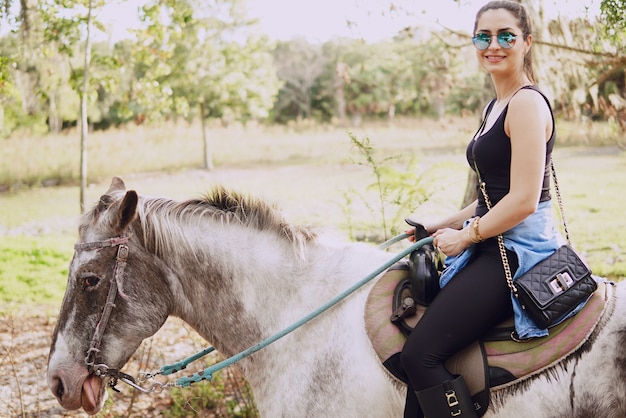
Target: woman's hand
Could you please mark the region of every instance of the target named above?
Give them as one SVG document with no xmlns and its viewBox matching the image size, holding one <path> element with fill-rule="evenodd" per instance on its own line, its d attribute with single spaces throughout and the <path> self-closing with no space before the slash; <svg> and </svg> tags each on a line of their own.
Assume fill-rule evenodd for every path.
<svg viewBox="0 0 626 418">
<path fill-rule="evenodd" d="M 457 229 L 444 228 L 439 230 L 432 234 L 434 238 L 433 245 L 441 251 L 447 256 L 453 256 L 457 255 L 467 248 L 472 243 L 466 229 L 457 230 Z"/>
<path fill-rule="evenodd" d="M 411 242 L 416 242 L 416 226 L 411 228 L 404 231 L 405 234 L 410 235 L 406 238 Z M 418 236 L 422 238 L 429 236 L 429 229 L 426 225 L 422 224 L 418 232 Z M 421 227 L 425 228 L 422 231 Z"/>
</svg>

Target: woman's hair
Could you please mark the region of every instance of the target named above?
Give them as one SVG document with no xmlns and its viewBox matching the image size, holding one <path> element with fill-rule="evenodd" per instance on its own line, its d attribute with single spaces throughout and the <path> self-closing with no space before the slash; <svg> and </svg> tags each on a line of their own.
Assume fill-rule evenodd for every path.
<svg viewBox="0 0 626 418">
<path fill-rule="evenodd" d="M 524 41 L 532 34 L 532 29 L 531 22 L 525 7 L 521 4 L 513 1 L 502 0 L 500 1 L 491 1 L 483 6 L 477 13 L 473 32 L 476 32 L 478 21 L 483 13 L 488 10 L 503 9 L 508 11 L 517 18 L 520 26 L 523 32 Z M 533 85 L 536 82 L 532 62 L 532 48 L 524 55 L 523 70 Z"/>
</svg>

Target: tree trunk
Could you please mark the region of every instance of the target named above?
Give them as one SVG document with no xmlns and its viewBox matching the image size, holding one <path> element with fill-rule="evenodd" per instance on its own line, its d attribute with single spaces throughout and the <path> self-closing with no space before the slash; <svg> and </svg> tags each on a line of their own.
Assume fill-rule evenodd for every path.
<svg viewBox="0 0 626 418">
<path fill-rule="evenodd" d="M 54 134 L 58 134 L 61 130 L 62 126 L 62 122 L 60 116 L 58 115 L 57 100 L 59 95 L 58 95 L 57 91 L 52 91 L 49 98 L 48 119 L 48 124 L 50 133 Z"/>
<path fill-rule="evenodd" d="M 396 107 L 395 103 L 390 103 L 388 107 L 387 116 L 388 114 L 388 126 L 393 128 L 394 124 L 396 111 Z"/>
<path fill-rule="evenodd" d="M 41 76 L 37 68 L 37 64 L 40 57 L 40 49 L 43 42 L 43 33 L 42 24 L 38 8 L 38 4 L 37 0 L 20 0 L 20 16 L 21 24 L 19 29 L 20 41 L 18 48 L 21 55 L 21 59 L 17 63 L 15 70 L 15 85 L 19 90 L 22 101 L 22 108 L 25 113 L 29 115 L 33 115 L 40 111 L 40 107 L 38 95 L 39 90 L 37 86 Z"/>
<path fill-rule="evenodd" d="M 344 86 L 349 80 L 348 65 L 342 62 L 338 62 L 336 66 L 335 73 L 334 85 L 337 115 L 343 128 L 347 127 L 346 106 L 346 102 L 345 95 Z"/>
<path fill-rule="evenodd" d="M 38 75 L 34 65 L 27 70 L 16 69 L 14 75 L 16 88 L 19 90 L 22 101 L 22 108 L 23 112 L 29 115 L 36 114 L 40 109 L 37 94 Z"/>
<path fill-rule="evenodd" d="M 210 147 L 209 140 L 208 129 L 206 125 L 206 109 L 202 101 L 200 104 L 200 114 L 201 122 L 202 134 L 204 149 L 204 168 L 210 171 L 214 169 Z"/>
<path fill-rule="evenodd" d="M 0 104 L 0 139 L 2 139 L 4 134 L 4 106 L 1 102 Z"/>
<path fill-rule="evenodd" d="M 460 208 L 464 208 L 475 200 L 477 199 L 477 192 L 476 187 L 477 177 L 475 172 L 471 168 L 468 171 L 468 178 L 464 195 L 462 203 Z"/>
<path fill-rule="evenodd" d="M 90 31 L 91 27 L 92 0 L 89 0 L 88 7 L 85 48 L 85 53 L 83 79 L 83 84 L 81 100 L 81 125 L 80 148 L 81 153 L 80 160 L 80 211 L 84 214 L 85 206 L 85 194 L 87 186 L 87 154 L 86 145 L 88 133 L 88 103 L 89 67 L 90 63 L 91 47 Z"/>
</svg>

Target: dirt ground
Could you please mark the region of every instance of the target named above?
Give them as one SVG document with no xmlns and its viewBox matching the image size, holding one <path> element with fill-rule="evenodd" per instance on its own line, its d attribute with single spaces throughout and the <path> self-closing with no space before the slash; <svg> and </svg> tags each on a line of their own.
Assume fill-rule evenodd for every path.
<svg viewBox="0 0 626 418">
<path fill-rule="evenodd" d="M 47 360 L 55 320 L 43 315 L 37 315 L 34 308 L 32 315 L 23 315 L 0 318 L 0 418 L 35 417 L 55 418 L 62 417 L 88 417 L 83 411 L 66 411 L 62 409 L 48 388 L 46 380 Z M 189 329 L 182 321 L 173 318 L 168 320 L 162 329 L 150 339 L 145 341 L 130 362 L 125 366 L 124 371 L 134 376 L 138 376 L 138 370 L 147 371 L 156 371 L 162 365 L 178 361 L 203 348 L 207 345 L 194 331 Z M 109 400 L 98 417 L 162 417 L 172 404 L 172 398 L 168 389 L 158 394 L 141 394 L 120 382 L 117 387 L 122 392 L 116 393 L 110 392 Z M 228 376 L 227 384 L 238 386 L 243 384 L 237 370 L 232 368 L 227 371 Z M 196 416 L 208 417 L 227 416 L 223 411 L 217 410 L 213 412 L 203 411 Z M 207 361 L 199 361 L 198 366 L 190 368 L 183 373 L 187 375 L 207 366 Z M 193 396 L 191 389 L 184 389 L 189 391 L 189 397 Z M 213 356 L 211 363 L 218 360 Z M 160 381 L 166 381 L 165 377 L 161 377 Z M 178 375 L 168 379 L 174 380 Z M 194 415 L 190 409 L 189 416 Z"/>
</svg>

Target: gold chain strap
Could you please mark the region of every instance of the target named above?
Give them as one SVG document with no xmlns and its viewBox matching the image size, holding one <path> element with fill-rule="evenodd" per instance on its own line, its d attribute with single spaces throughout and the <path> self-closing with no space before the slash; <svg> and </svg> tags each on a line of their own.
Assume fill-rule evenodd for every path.
<svg viewBox="0 0 626 418">
<path fill-rule="evenodd" d="M 519 298 L 518 294 L 517 289 L 513 281 L 512 275 L 505 248 L 502 234 L 497 234 L 497 240 L 502 261 L 505 273 L 507 284 L 517 300 Z M 492 206 L 489 198 L 486 191 L 486 183 L 483 181 L 481 179 L 479 185 L 488 210 L 491 210 Z"/>
<path fill-rule="evenodd" d="M 518 295 L 517 289 L 513 281 L 512 275 L 505 248 L 502 234 L 498 234 L 497 240 L 505 274 L 507 283 L 511 291 L 517 299 Z M 570 238 L 565 215 L 564 208 L 553 160 L 551 157 L 550 162 L 550 166 L 553 180 L 561 217 L 563 224 L 567 242 L 571 245 Z M 480 174 L 477 165 L 475 164 L 476 171 L 479 181 L 479 186 L 483 196 L 487 209 L 491 211 L 492 205 L 486 190 L 486 183 L 480 178 Z"/>
<path fill-rule="evenodd" d="M 564 209 L 564 207 L 561 195 L 557 177 L 556 173 L 553 158 L 550 159 L 550 164 L 554 186 L 556 194 L 560 212 L 561 217 L 567 242 L 571 247 L 571 242 L 567 224 Z"/>
</svg>

